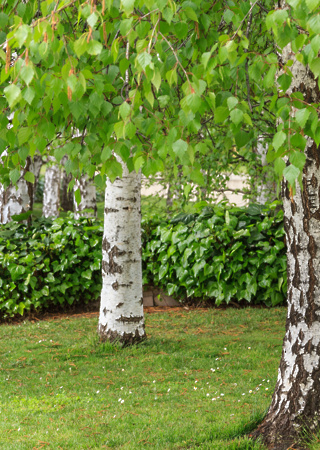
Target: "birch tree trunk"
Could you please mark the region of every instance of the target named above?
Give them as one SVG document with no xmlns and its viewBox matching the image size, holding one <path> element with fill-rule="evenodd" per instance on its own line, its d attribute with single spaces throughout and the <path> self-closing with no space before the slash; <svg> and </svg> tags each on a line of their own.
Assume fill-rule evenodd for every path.
<svg viewBox="0 0 320 450">
<path fill-rule="evenodd" d="M 141 249 L 141 174 L 133 172 L 129 173 L 126 165 L 122 163 L 123 169 L 123 179 L 116 179 L 113 184 L 107 179 L 105 195 L 104 228 L 103 245 L 102 275 L 103 285 L 101 295 L 100 313 L 98 331 L 101 340 L 119 341 L 125 344 L 131 344 L 145 338 L 143 307 Z"/>
<path fill-rule="evenodd" d="M 86 175 L 82 175 L 80 180 L 76 180 L 74 187 L 74 191 L 80 189 L 81 199 L 79 205 L 74 198 L 74 216 L 77 220 L 81 217 L 94 217 L 97 215 L 96 196 L 96 188 L 92 179 L 91 179 Z"/>
<path fill-rule="evenodd" d="M 305 151 L 307 159 L 303 170 L 302 191 L 298 184 L 293 198 L 286 184 L 283 184 L 284 224 L 286 234 L 288 274 L 288 310 L 285 335 L 277 382 L 269 410 L 263 422 L 253 434 L 254 437 L 261 435 L 268 446 L 275 450 L 283 450 L 295 445 L 299 440 L 299 432 L 303 429 L 315 430 L 319 425 L 320 403 L 320 258 L 320 150 L 309 137 Z M 293 80 L 290 91 L 301 91 L 307 103 L 320 101 L 320 92 L 311 72 L 296 60 L 290 48 L 286 47 L 282 53 L 283 64 L 293 58 L 293 64 L 290 68 L 293 74 Z"/>
<path fill-rule="evenodd" d="M 67 175 L 66 171 L 62 168 L 61 177 L 61 207 L 65 212 L 69 211 L 73 211 L 74 207 L 73 194 L 72 190 L 68 191 L 68 186 L 70 182 L 72 179 L 72 174 Z"/>
<path fill-rule="evenodd" d="M 33 162 L 33 172 L 35 177 L 35 181 L 33 187 L 33 204 L 35 201 L 36 193 L 38 185 L 41 168 L 43 164 L 43 161 L 41 156 L 39 155 L 34 155 Z"/>
<path fill-rule="evenodd" d="M 60 195 L 60 170 L 59 166 L 55 163 L 54 157 L 50 156 L 48 158 L 48 164 L 46 169 L 44 185 L 43 200 L 43 207 L 42 212 L 44 217 L 59 217 Z"/>
<path fill-rule="evenodd" d="M 33 187 L 32 183 L 27 182 L 24 178 L 24 174 L 28 171 L 32 172 L 33 168 L 32 162 L 30 158 L 27 158 L 26 166 L 21 172 L 21 176 L 16 185 L 11 185 L 5 189 L 0 183 L 0 223 L 3 224 L 9 223 L 12 219 L 12 215 L 18 215 L 26 212 L 32 209 L 33 205 Z"/>
<path fill-rule="evenodd" d="M 267 158 L 268 146 L 264 141 L 262 136 L 258 137 L 256 152 L 261 158 L 261 167 L 262 171 L 261 178 L 259 182 L 258 186 L 256 186 L 257 195 L 255 201 L 261 205 L 265 204 L 269 201 L 273 201 L 277 196 L 276 194 L 275 181 L 272 177 L 272 171 L 268 170 L 267 172 L 265 169 L 267 165 Z M 256 180 L 254 182 L 256 185 Z"/>
</svg>

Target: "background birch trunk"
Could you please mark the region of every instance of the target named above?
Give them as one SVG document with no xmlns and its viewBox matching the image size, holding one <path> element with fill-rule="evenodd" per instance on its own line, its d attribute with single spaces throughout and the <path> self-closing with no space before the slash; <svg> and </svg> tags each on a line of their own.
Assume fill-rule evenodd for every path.
<svg viewBox="0 0 320 450">
<path fill-rule="evenodd" d="M 92 179 L 91 179 L 86 175 L 82 175 L 80 180 L 76 180 L 74 187 L 74 192 L 78 189 L 80 190 L 81 200 L 79 204 L 77 202 L 74 197 L 74 215 L 75 219 L 79 219 L 81 217 L 96 217 L 97 213 L 96 196 L 96 188 Z"/>
<path fill-rule="evenodd" d="M 254 438 L 262 434 L 264 442 L 275 450 L 283 450 L 295 445 L 299 440 L 301 430 L 313 430 L 319 427 L 320 401 L 320 286 L 319 282 L 320 270 L 320 150 L 309 137 L 305 151 L 306 163 L 303 171 L 302 188 L 297 184 L 293 197 L 288 187 L 287 183 L 283 183 L 284 224 L 286 233 L 288 285 L 288 309 L 285 338 L 284 338 L 282 355 L 278 372 L 278 378 L 270 408 L 263 422 L 253 434 Z M 296 91 L 302 92 L 307 103 L 320 101 L 319 90 L 311 72 L 294 58 L 292 49 L 288 46 L 283 49 L 281 62 L 284 64 L 292 58 L 294 64 L 290 67 L 293 77 L 289 93 Z"/>
<path fill-rule="evenodd" d="M 268 144 L 264 141 L 263 137 L 259 136 L 258 138 L 256 152 L 261 158 L 260 162 L 262 172 L 260 176 L 258 186 L 255 180 L 254 184 L 256 185 L 256 189 L 257 193 L 255 201 L 261 205 L 265 205 L 266 203 L 274 200 L 277 198 L 276 189 L 276 184 L 273 178 L 273 174 L 271 170 L 266 170 L 267 164 L 268 166 L 267 160 Z"/>
<path fill-rule="evenodd" d="M 113 184 L 107 179 L 105 195 L 104 228 L 103 245 L 102 275 L 103 285 L 101 295 L 100 313 L 98 331 L 101 340 L 119 341 L 125 344 L 131 344 L 145 338 L 143 307 L 141 252 L 141 173 L 129 172 L 126 165 L 122 163 L 123 171 L 122 179 L 117 178 Z"/>
<path fill-rule="evenodd" d="M 31 159 L 27 158 L 26 166 L 21 172 L 21 176 L 16 185 L 11 185 L 5 189 L 0 183 L 0 223 L 4 224 L 8 223 L 12 220 L 12 216 L 21 214 L 33 209 L 33 184 L 28 182 L 24 178 L 24 174 L 28 171 L 33 172 L 33 165 Z"/>
<path fill-rule="evenodd" d="M 46 168 L 43 197 L 43 207 L 42 212 L 44 217 L 59 217 L 60 195 L 60 170 L 59 166 L 55 163 L 54 157 L 50 156 L 48 158 L 48 164 Z"/>
</svg>

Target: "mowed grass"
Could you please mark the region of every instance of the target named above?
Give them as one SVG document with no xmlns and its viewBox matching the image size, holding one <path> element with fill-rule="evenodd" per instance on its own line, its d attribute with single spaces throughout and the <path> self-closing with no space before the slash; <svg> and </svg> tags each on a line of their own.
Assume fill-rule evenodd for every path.
<svg viewBox="0 0 320 450">
<path fill-rule="evenodd" d="M 106 448 L 125 449 L 153 448 L 158 449 L 265 449 L 261 444 L 250 441 L 246 436 L 262 418 L 270 402 L 276 379 L 282 344 L 286 312 L 285 308 L 264 309 L 188 310 L 182 309 L 177 311 L 146 314 L 146 328 L 148 339 L 138 346 L 124 348 L 99 343 L 96 335 L 97 317 L 72 317 L 55 320 L 0 326 L 0 449 L 102 449 Z"/>
</svg>

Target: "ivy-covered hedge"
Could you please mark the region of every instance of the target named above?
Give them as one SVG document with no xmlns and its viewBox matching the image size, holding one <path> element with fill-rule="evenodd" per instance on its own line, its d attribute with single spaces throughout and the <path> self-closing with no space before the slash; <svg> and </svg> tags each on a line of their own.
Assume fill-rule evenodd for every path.
<svg viewBox="0 0 320 450">
<path fill-rule="evenodd" d="M 257 205 L 252 205 L 248 208 L 232 208 L 226 209 L 221 207 L 205 208 L 200 215 L 180 215 L 167 224 L 163 223 L 154 228 L 146 224 L 143 258 L 144 270 L 144 283 L 149 283 L 162 288 L 171 295 L 184 299 L 189 298 L 214 299 L 216 304 L 245 300 L 254 303 L 263 303 L 268 306 L 274 306 L 285 302 L 287 280 L 283 222 L 283 211 L 276 214 L 270 210 L 265 211 Z"/>
<path fill-rule="evenodd" d="M 87 303 L 99 297 L 101 289 L 101 245 L 103 228 L 101 223 L 85 219 L 75 220 L 70 216 L 65 219 L 59 218 L 53 221 L 48 219 L 35 219 L 30 228 L 23 224 L 12 222 L 0 227 L 0 317 L 12 316 L 16 314 L 23 314 L 25 310 L 38 310 L 48 308 L 54 305 L 71 305 L 76 302 L 82 302 Z"/>
<path fill-rule="evenodd" d="M 270 306 L 284 302 L 286 287 L 286 265 L 282 211 L 275 215 L 270 210 L 262 213 L 259 208 L 252 206 L 248 208 L 205 208 L 201 214 L 181 215 L 167 223 L 160 223 L 156 221 L 143 221 L 143 275 L 145 284 L 152 284 L 183 300 L 190 298 L 213 299 L 217 305 L 224 302 L 245 300 Z M 78 302 L 87 303 L 98 298 L 101 290 L 101 248 L 103 229 L 101 221 L 86 219 L 74 220 L 71 214 L 65 219 L 35 219 L 30 227 L 16 222 L 0 226 L 0 319 L 27 311 L 49 308 L 55 305 L 71 305 Z"/>
</svg>

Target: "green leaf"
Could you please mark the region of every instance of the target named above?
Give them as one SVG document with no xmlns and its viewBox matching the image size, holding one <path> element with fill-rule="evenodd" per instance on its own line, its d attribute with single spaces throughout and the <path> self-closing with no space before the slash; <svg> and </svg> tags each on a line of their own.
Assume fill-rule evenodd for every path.
<svg viewBox="0 0 320 450">
<path fill-rule="evenodd" d="M 20 75 L 23 81 L 28 85 L 29 85 L 33 78 L 34 74 L 34 70 L 32 66 L 31 65 L 25 66 L 27 65 L 23 66 L 20 72 Z"/>
<path fill-rule="evenodd" d="M 320 25 L 319 14 L 316 14 L 310 18 L 307 23 L 307 26 L 309 29 L 310 30 L 316 34 L 320 34 Z"/>
<path fill-rule="evenodd" d="M 320 73 L 320 58 L 316 58 L 312 60 L 309 65 L 316 78 L 319 77 Z"/>
<path fill-rule="evenodd" d="M 301 128 L 304 128 L 307 121 L 310 115 L 310 111 L 306 108 L 302 108 L 304 109 L 297 110 L 295 114 L 296 121 L 297 121 Z"/>
<path fill-rule="evenodd" d="M 127 16 L 131 14 L 132 13 L 134 8 L 135 0 L 121 0 L 121 8 L 125 13 Z"/>
<path fill-rule="evenodd" d="M 284 169 L 285 169 L 286 165 L 286 164 L 283 159 L 279 157 L 280 158 L 276 158 L 274 162 L 275 173 L 277 174 L 279 178 L 282 178 Z"/>
<path fill-rule="evenodd" d="M 82 277 L 87 279 L 90 280 L 92 279 L 92 272 L 89 268 L 88 270 L 84 271 L 81 272 L 81 275 Z"/>
<path fill-rule="evenodd" d="M 188 6 L 183 9 L 185 14 L 186 14 L 187 17 L 196 22 L 198 22 L 198 18 L 196 12 L 192 8 Z"/>
<path fill-rule="evenodd" d="M 238 99 L 234 97 L 228 97 L 227 101 L 228 107 L 230 111 L 238 104 Z"/>
<path fill-rule="evenodd" d="M 316 7 L 317 9 L 320 3 L 320 0 L 306 0 L 306 4 L 310 11 L 312 11 L 316 9 Z"/>
<path fill-rule="evenodd" d="M 10 107 L 11 109 L 14 105 L 19 99 L 21 95 L 21 91 L 19 87 L 14 84 L 10 84 L 12 85 L 6 87 L 4 90 L 5 97 L 6 97 Z"/>
<path fill-rule="evenodd" d="M 152 61 L 152 58 L 150 54 L 146 52 L 142 52 L 137 56 L 137 60 L 139 64 L 142 68 L 143 70 L 147 69 L 145 68 L 150 65 Z"/>
<path fill-rule="evenodd" d="M 94 28 L 97 22 L 99 17 L 97 12 L 94 12 L 87 18 L 87 22 L 91 28 Z"/>
<path fill-rule="evenodd" d="M 79 205 L 81 201 L 81 192 L 79 188 L 75 190 L 74 193 L 74 197 L 77 203 L 77 205 Z"/>
<path fill-rule="evenodd" d="M 186 142 L 181 139 L 180 139 L 175 142 L 174 143 L 172 146 L 174 153 L 181 159 L 179 160 L 184 160 L 185 155 L 187 154 L 188 146 L 187 142 Z"/>
<path fill-rule="evenodd" d="M 26 87 L 22 92 L 22 97 L 31 105 L 32 102 L 35 96 L 35 92 L 33 88 L 31 87 Z"/>
<path fill-rule="evenodd" d="M 278 131 L 274 136 L 273 141 L 273 145 L 276 151 L 277 150 L 282 146 L 282 145 L 285 141 L 287 137 L 285 133 L 282 131 Z"/>
<path fill-rule="evenodd" d="M 228 117 L 229 115 L 229 108 L 220 106 L 215 109 L 214 117 L 216 123 L 220 123 L 225 121 Z"/>
<path fill-rule="evenodd" d="M 290 158 L 289 159 L 291 163 L 301 171 L 302 171 L 306 161 L 306 155 L 302 152 L 295 152 L 290 154 Z"/>
<path fill-rule="evenodd" d="M 14 36 L 20 48 L 22 46 L 28 37 L 29 31 L 29 27 L 26 25 L 21 25 L 15 33 Z"/>
<path fill-rule="evenodd" d="M 26 181 L 34 184 L 35 180 L 35 175 L 31 172 L 27 171 L 24 175 L 24 177 Z"/>
<path fill-rule="evenodd" d="M 300 173 L 300 170 L 292 164 L 288 165 L 290 166 L 286 166 L 286 167 L 283 171 L 283 175 L 292 187 L 294 184 Z"/>
<path fill-rule="evenodd" d="M 235 109 L 230 112 L 230 117 L 232 121 L 235 125 L 237 125 L 243 121 L 243 112 L 239 109 Z"/>
<path fill-rule="evenodd" d="M 286 74 L 282 74 L 281 76 L 277 78 L 277 82 L 281 88 L 283 92 L 286 92 L 289 88 L 291 84 L 292 78 L 292 77 Z"/>
<path fill-rule="evenodd" d="M 15 185 L 20 178 L 21 175 L 19 170 L 16 168 L 12 170 L 9 173 L 9 177 L 13 184 Z"/>
<path fill-rule="evenodd" d="M 90 40 L 87 46 L 87 53 L 89 53 L 91 55 L 99 55 L 102 51 L 103 47 L 101 43 L 95 40 Z"/>
<path fill-rule="evenodd" d="M 123 102 L 120 107 L 119 110 L 121 116 L 124 121 L 128 116 L 130 114 L 130 110 L 131 110 L 130 106 L 127 102 Z"/>
<path fill-rule="evenodd" d="M 82 36 L 77 40 L 74 43 L 74 50 L 79 59 L 83 53 L 84 54 L 87 50 L 88 44 L 86 38 Z"/>
</svg>

